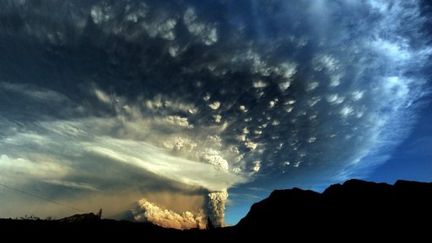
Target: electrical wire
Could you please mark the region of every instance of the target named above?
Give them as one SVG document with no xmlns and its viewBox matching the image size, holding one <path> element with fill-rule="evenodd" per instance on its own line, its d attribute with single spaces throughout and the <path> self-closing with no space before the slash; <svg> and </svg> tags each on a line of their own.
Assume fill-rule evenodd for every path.
<svg viewBox="0 0 432 243">
<path fill-rule="evenodd" d="M 41 196 L 31 192 L 26 191 L 0 183 L 0 186 L 7 189 L 11 191 L 13 191 L 32 197 L 37 198 L 44 201 L 66 208 L 70 209 L 77 212 L 82 212 L 84 211 L 75 207 L 70 206 L 48 198 L 46 197 Z"/>
</svg>

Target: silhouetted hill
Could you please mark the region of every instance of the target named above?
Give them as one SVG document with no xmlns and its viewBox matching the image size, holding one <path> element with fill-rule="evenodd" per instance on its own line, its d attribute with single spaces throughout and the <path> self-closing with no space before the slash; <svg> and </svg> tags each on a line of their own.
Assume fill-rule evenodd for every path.
<svg viewBox="0 0 432 243">
<path fill-rule="evenodd" d="M 63 218 L 58 220 L 58 222 L 65 223 L 96 223 L 101 220 L 101 216 L 93 213 L 89 213 L 87 214 L 77 214 L 69 217 Z"/>
<path fill-rule="evenodd" d="M 163 240 L 213 242 L 218 241 L 236 241 L 248 239 L 282 239 L 282 241 L 299 238 L 303 240 L 314 239 L 325 239 L 342 240 L 348 236 L 357 239 L 372 240 L 377 238 L 394 239 L 400 236 L 410 237 L 411 241 L 414 237 L 425 237 L 432 238 L 432 183 L 424 183 L 404 181 L 399 181 L 393 185 L 381 183 L 374 183 L 357 180 L 350 180 L 342 184 L 332 185 L 322 193 L 315 192 L 296 188 L 287 190 L 276 190 L 267 198 L 253 205 L 249 213 L 236 226 L 219 229 L 182 231 L 162 228 L 151 224 L 100 219 L 98 215 L 93 214 L 75 215 L 64 219 L 52 221 L 38 220 L 14 220 L 8 219 L 0 220 L 0 231 L 1 235 L 14 232 L 21 236 L 44 237 L 48 239 L 55 239 L 54 234 L 68 235 L 68 239 L 74 238 L 119 239 L 123 240 L 133 237 L 142 240 Z"/>
<path fill-rule="evenodd" d="M 296 188 L 288 190 L 276 190 L 266 199 L 253 205 L 249 213 L 237 224 L 236 229 L 242 233 L 259 234 L 254 232 L 272 232 L 273 235 L 288 232 L 295 235 L 299 232 L 307 231 L 326 235 L 339 234 L 371 235 L 375 234 L 382 235 L 388 233 L 392 235 L 409 232 L 418 234 L 428 232 L 432 233 L 432 183 L 426 183 L 403 181 L 399 181 L 392 185 L 354 180 L 350 180 L 344 183 L 332 185 L 322 193 L 302 190 Z"/>
</svg>

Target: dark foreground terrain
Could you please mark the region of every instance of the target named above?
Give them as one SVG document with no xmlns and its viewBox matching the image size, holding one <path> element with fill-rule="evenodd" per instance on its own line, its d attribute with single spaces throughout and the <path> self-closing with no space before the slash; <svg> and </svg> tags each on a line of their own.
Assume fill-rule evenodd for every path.
<svg viewBox="0 0 432 243">
<path fill-rule="evenodd" d="M 378 236 L 382 239 L 396 239 L 404 236 L 406 240 L 420 238 L 425 242 L 431 242 L 432 238 L 432 183 L 424 183 L 404 181 L 399 181 L 393 185 L 372 183 L 356 180 L 351 180 L 341 184 L 332 185 L 322 193 L 297 189 L 275 191 L 266 199 L 253 205 L 249 213 L 235 226 L 221 229 L 181 231 L 161 228 L 150 224 L 102 219 L 93 214 L 77 215 L 59 220 L 22 220 L 4 219 L 0 220 L 0 233 L 3 237 L 26 238 L 50 241 L 58 241 L 79 240 L 86 241 L 91 239 L 110 240 L 118 239 L 124 241 L 132 238 L 143 242 L 164 240 L 181 241 L 197 241 L 201 242 L 216 241 L 241 241 L 245 239 L 274 239 L 270 242 L 288 242 L 293 239 L 328 239 L 350 241 L 361 239 L 371 241 L 376 240 Z"/>
</svg>

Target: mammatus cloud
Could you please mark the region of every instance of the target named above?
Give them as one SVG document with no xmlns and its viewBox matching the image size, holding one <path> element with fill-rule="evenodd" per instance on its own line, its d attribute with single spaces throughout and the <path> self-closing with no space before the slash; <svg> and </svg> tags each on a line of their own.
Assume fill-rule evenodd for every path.
<svg viewBox="0 0 432 243">
<path fill-rule="evenodd" d="M 229 187 L 244 185 L 272 189 L 277 184 L 289 185 L 311 181 L 336 180 L 360 174 L 372 166 L 383 162 L 393 147 L 399 143 L 408 132 L 416 117 L 416 102 L 422 95 L 425 80 L 422 72 L 431 50 L 420 29 L 423 23 L 418 1 L 413 0 L 388 2 L 383 0 L 351 1 L 235 1 L 211 1 L 205 4 L 197 4 L 193 1 L 171 1 L 166 5 L 150 0 L 145 1 L 131 0 L 117 2 L 102 0 L 79 2 L 45 0 L 41 2 L 0 0 L 0 18 L 8 24 L 1 25 L 0 90 L 0 173 L 4 181 L 30 189 L 37 183 L 52 197 L 62 199 L 89 193 L 119 193 L 133 186 L 138 192 L 163 190 L 200 193 L 207 201 L 206 212 L 214 225 L 223 226 L 224 207 Z M 153 220 L 171 218 L 181 222 L 176 226 L 188 225 L 194 217 L 157 209 L 146 199 L 146 210 Z"/>
</svg>

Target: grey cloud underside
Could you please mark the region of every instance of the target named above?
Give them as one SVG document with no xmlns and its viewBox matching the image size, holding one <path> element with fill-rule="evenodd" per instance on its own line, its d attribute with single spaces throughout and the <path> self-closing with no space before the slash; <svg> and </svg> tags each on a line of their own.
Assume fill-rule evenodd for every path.
<svg viewBox="0 0 432 243">
<path fill-rule="evenodd" d="M 381 148 L 386 149 L 395 145 L 408 130 L 415 116 L 415 101 L 420 97 L 423 83 L 422 68 L 430 52 L 420 31 L 416 31 L 422 23 L 417 7 L 417 1 L 397 1 L 391 6 L 383 1 L 318 1 L 313 4 L 307 1 L 205 1 L 29 1 L 0 0 L 0 53 L 0 108 L 1 116 L 0 146 L 1 162 L 18 160 L 30 167 L 46 163 L 46 173 L 31 176 L 50 182 L 69 181 L 63 185 L 94 189 L 110 188 L 123 178 L 106 173 L 107 166 L 123 172 L 137 168 L 172 181 L 217 191 L 245 182 L 257 181 L 270 188 L 275 181 L 288 181 L 294 177 L 316 178 L 323 174 L 347 176 L 354 172 L 353 168 L 363 168 L 362 159 Z M 10 165 L 9 170 L 20 170 Z"/>
</svg>

